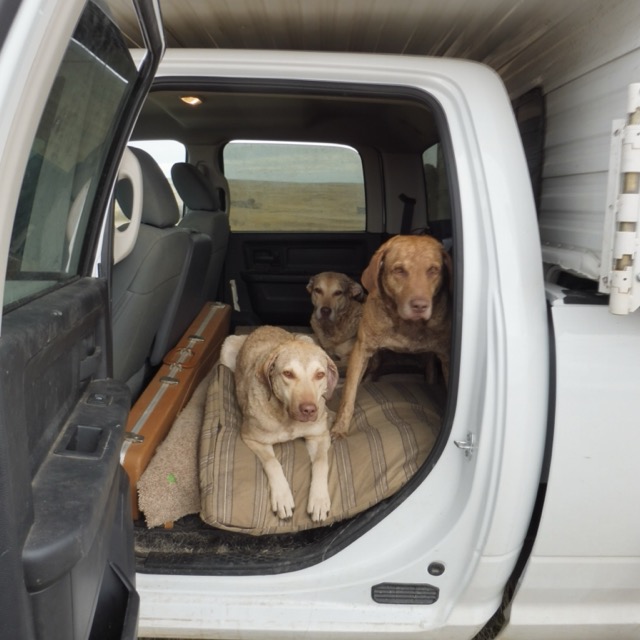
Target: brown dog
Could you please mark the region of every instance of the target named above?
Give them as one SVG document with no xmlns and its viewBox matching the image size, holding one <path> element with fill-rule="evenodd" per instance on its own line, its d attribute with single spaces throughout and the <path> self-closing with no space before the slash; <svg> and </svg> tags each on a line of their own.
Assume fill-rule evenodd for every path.
<svg viewBox="0 0 640 640">
<path fill-rule="evenodd" d="M 353 414 L 356 392 L 370 358 L 380 349 L 409 353 L 434 353 L 440 361 L 444 378 L 448 383 L 451 331 L 450 292 L 446 282 L 452 283 L 451 260 L 439 241 L 429 236 L 396 236 L 384 243 L 376 252 L 362 275 L 362 281 L 369 294 L 364 306 L 356 342 L 350 356 L 343 394 L 332 432 L 333 437 L 342 437 L 347 434 Z"/>
<path fill-rule="evenodd" d="M 241 436 L 246 445 L 256 454 L 261 462 L 269 483 L 272 509 L 282 520 L 291 517 L 294 509 L 294 498 L 280 463 L 274 453 L 273 445 L 303 437 L 311 460 L 311 482 L 307 510 L 314 522 L 325 520 L 331 507 L 328 486 L 328 452 L 331 442 L 329 433 L 330 416 L 325 404 L 335 388 L 338 378 L 337 366 L 320 347 L 315 344 L 311 336 L 295 335 L 277 327 L 265 326 L 256 329 L 243 340 L 232 335 L 231 352 L 239 346 L 235 363 L 236 396 L 242 413 Z M 233 363 L 233 357 L 226 358 Z"/>
<path fill-rule="evenodd" d="M 355 343 L 358 326 L 362 315 L 362 306 L 365 296 L 362 286 L 350 278 L 346 274 L 333 272 L 322 272 L 312 277 L 307 286 L 314 309 L 311 317 L 310 324 L 320 344 L 342 369 L 346 369 L 348 357 Z"/>
</svg>

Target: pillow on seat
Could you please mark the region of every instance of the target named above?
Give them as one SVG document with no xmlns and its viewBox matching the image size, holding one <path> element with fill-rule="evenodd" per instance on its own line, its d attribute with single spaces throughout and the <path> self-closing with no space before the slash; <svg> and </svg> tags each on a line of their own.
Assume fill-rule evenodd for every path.
<svg viewBox="0 0 640 640">
<path fill-rule="evenodd" d="M 209 390 L 200 444 L 200 470 L 201 518 L 211 526 L 255 535 L 293 532 L 315 527 L 328 525 L 363 511 L 395 493 L 408 481 L 426 459 L 438 436 L 442 411 L 421 376 L 411 375 L 386 376 L 375 382 L 366 382 L 359 388 L 353 420 L 348 438 L 334 442 L 329 452 L 329 485 L 331 509 L 328 519 L 320 523 L 314 523 L 306 512 L 310 480 L 310 460 L 302 439 L 274 446 L 293 493 L 296 506 L 292 519 L 282 521 L 271 511 L 267 479 L 258 459 L 240 438 L 241 414 L 236 402 L 233 373 L 223 365 L 219 365 Z M 328 404 L 335 411 L 339 402 L 339 389 Z"/>
</svg>

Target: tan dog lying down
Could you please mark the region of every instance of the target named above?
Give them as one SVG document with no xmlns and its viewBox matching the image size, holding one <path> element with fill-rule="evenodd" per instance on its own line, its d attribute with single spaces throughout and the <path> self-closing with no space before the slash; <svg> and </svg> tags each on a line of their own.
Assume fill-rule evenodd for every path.
<svg viewBox="0 0 640 640">
<path fill-rule="evenodd" d="M 451 331 L 450 292 L 446 282 L 451 282 L 451 260 L 439 241 L 429 236 L 395 236 L 382 245 L 376 252 L 362 275 L 362 282 L 369 294 L 364 305 L 356 342 L 350 356 L 343 394 L 332 432 L 332 437 L 342 437 L 347 434 L 353 414 L 356 393 L 369 360 L 380 349 L 409 353 L 434 353 L 440 362 L 445 380 L 448 383 Z"/>
<path fill-rule="evenodd" d="M 312 277 L 307 286 L 314 309 L 310 321 L 310 325 L 320 344 L 337 363 L 340 368 L 346 369 L 348 358 L 356 339 L 357 330 L 362 313 L 362 306 L 365 296 L 362 286 L 343 273 L 329 272 L 322 272 Z"/>
<path fill-rule="evenodd" d="M 307 511 L 314 522 L 324 521 L 331 510 L 328 486 L 328 451 L 331 443 L 329 434 L 330 418 L 325 403 L 335 388 L 338 378 L 337 366 L 320 347 L 315 344 L 311 336 L 295 335 L 277 327 L 265 326 L 258 328 L 247 336 L 230 336 L 222 346 L 221 361 L 235 371 L 236 396 L 242 415 L 241 436 L 246 445 L 256 454 L 261 462 L 269 483 L 272 510 L 282 519 L 291 518 L 294 507 L 294 498 L 280 463 L 275 455 L 273 445 L 303 437 L 311 460 L 311 481 Z"/>
</svg>

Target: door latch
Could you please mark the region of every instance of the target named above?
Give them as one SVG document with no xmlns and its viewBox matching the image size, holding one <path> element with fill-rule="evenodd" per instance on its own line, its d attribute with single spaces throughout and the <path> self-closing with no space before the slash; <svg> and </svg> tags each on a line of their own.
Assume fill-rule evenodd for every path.
<svg viewBox="0 0 640 640">
<path fill-rule="evenodd" d="M 465 440 L 454 440 L 454 444 L 461 450 L 464 451 L 465 457 L 470 458 L 474 455 L 473 454 L 477 448 L 477 442 L 475 437 L 473 433 L 468 432 L 467 436 Z"/>
</svg>

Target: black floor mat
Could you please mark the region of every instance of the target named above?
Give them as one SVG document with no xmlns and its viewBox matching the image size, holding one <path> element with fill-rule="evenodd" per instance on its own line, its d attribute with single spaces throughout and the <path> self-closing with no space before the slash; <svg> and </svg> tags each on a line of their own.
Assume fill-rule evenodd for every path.
<svg viewBox="0 0 640 640">
<path fill-rule="evenodd" d="M 205 575 L 237 575 L 282 573 L 312 565 L 331 555 L 343 547 L 347 533 L 356 519 L 292 534 L 284 534 L 257 536 L 220 530 L 206 525 L 198 516 L 192 515 L 177 520 L 172 529 L 156 528 L 148 529 L 142 521 L 135 524 L 136 571 L 142 573 Z"/>
</svg>

